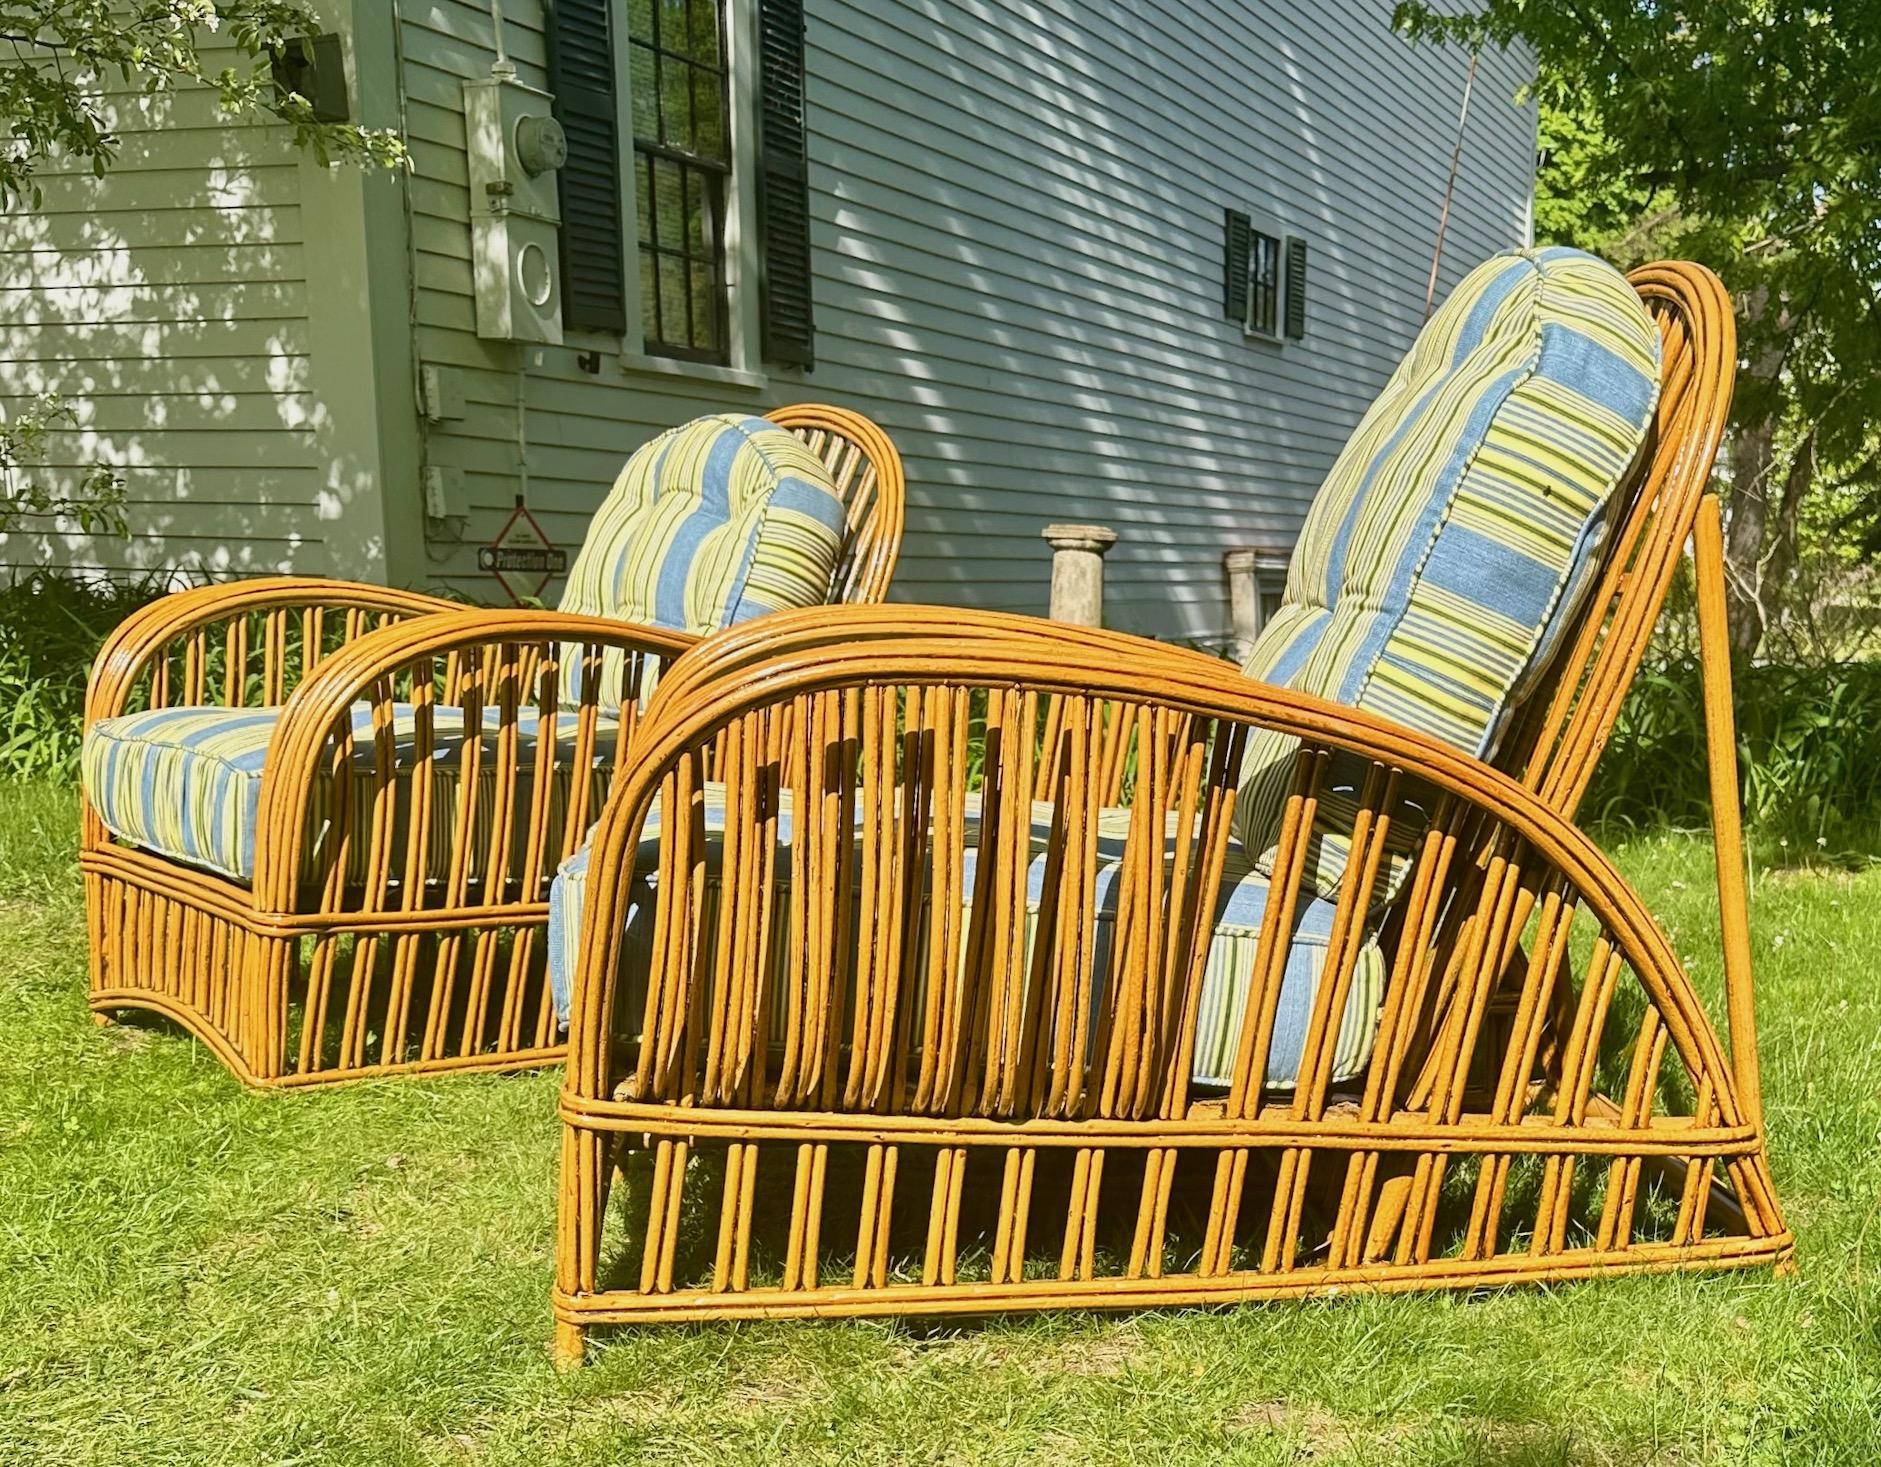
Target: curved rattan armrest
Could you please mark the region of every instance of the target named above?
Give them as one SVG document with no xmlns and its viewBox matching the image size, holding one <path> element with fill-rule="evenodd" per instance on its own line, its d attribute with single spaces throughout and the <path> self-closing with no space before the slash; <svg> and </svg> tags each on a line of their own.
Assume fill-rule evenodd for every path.
<svg viewBox="0 0 1881 1467">
<path fill-rule="evenodd" d="M 249 612 L 324 609 L 361 610 L 406 618 L 460 609 L 461 604 L 423 593 L 325 578 L 283 576 L 203 585 L 177 591 L 151 602 L 125 619 L 108 637 L 91 665 L 84 715 L 86 724 L 122 712 L 127 692 L 160 652 L 197 630 Z"/>
<path fill-rule="evenodd" d="M 852 688 L 966 685 L 1125 703 L 1178 715 L 1276 730 L 1318 747 L 1347 752 L 1435 788 L 1471 810 L 1485 813 L 1528 847 L 1612 935 L 1615 945 L 1665 1015 L 1668 1031 L 1695 1071 L 1718 1077 L 1718 1104 L 1730 1125 L 1740 1118 L 1723 1051 L 1679 961 L 1637 894 L 1601 849 L 1578 827 L 1508 775 L 1460 750 L 1371 714 L 1249 679 L 1218 659 L 1114 632 L 1086 630 L 1016 616 L 911 607 L 840 607 L 779 614 L 721 634 L 676 664 L 651 701 L 637 734 L 633 764 L 613 789 L 591 842 L 591 872 L 615 870 L 628 855 L 666 775 L 742 715 L 806 695 Z M 568 1081 L 572 1094 L 599 1095 L 607 1083 L 605 1029 L 614 993 L 605 944 L 589 942 L 578 961 Z M 583 930 L 607 932 L 618 918 L 616 882 L 592 881 Z"/>
<path fill-rule="evenodd" d="M 537 656 L 561 642 L 614 649 L 664 660 L 676 659 L 700 639 L 691 633 L 548 610 L 455 608 L 362 635 L 322 663 L 290 696 L 270 741 L 262 775 L 254 889 L 258 903 L 285 903 L 297 887 L 303 847 L 301 834 L 312 792 L 330 756 L 329 741 L 357 703 L 384 701 L 395 677 L 425 662 L 471 655 L 522 658 Z"/>
</svg>

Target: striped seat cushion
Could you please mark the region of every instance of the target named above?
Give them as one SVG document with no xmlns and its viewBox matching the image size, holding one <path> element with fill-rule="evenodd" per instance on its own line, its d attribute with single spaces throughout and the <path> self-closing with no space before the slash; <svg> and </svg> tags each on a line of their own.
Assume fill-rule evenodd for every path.
<svg viewBox="0 0 1881 1467">
<path fill-rule="evenodd" d="M 827 468 L 796 435 L 759 417 L 729 413 L 702 417 L 661 434 L 632 454 L 597 513 L 569 575 L 561 610 L 702 635 L 779 609 L 818 605 L 827 599 L 840 552 L 846 510 Z M 603 658 L 601 705 L 619 707 L 620 652 Z M 564 649 L 563 666 L 579 666 L 573 649 Z M 577 696 L 571 677 L 568 697 Z"/>
<path fill-rule="evenodd" d="M 1342 451 L 1308 513 L 1289 571 L 1283 602 L 1244 661 L 1246 675 L 1371 712 L 1482 757 L 1490 756 L 1513 711 L 1540 681 L 1598 572 L 1609 511 L 1649 432 L 1659 385 L 1659 334 L 1635 291 L 1616 270 L 1583 252 L 1560 248 L 1498 255 L 1471 272 L 1428 323 Z M 1264 732 L 1250 738 L 1244 763 L 1236 833 L 1269 872 L 1298 743 Z M 1314 831 L 1308 879 L 1322 897 L 1336 894 L 1349 856 L 1348 832 L 1365 767 L 1335 764 Z M 1429 800 L 1413 793 L 1395 816 L 1383 897 L 1400 885 Z"/>
<path fill-rule="evenodd" d="M 1230 846 L 1201 993 L 1192 1074 L 1196 1084 L 1222 1088 L 1230 1085 L 1269 882 L 1239 846 Z M 1268 1086 L 1286 1088 L 1294 1084 L 1324 966 L 1334 913 L 1334 903 L 1308 897 L 1300 901 L 1280 995 L 1267 1073 Z M 586 846 L 561 867 L 551 888 L 548 949 L 551 978 L 558 1014 L 567 1022 L 575 961 L 579 953 L 589 854 Z M 1336 1043 L 1333 1080 L 1342 1082 L 1359 1074 L 1368 1062 L 1386 975 L 1383 955 L 1374 943 L 1363 947 Z M 1098 1000 L 1113 963 L 1112 943 L 1130 811 L 1112 808 L 1100 816 L 1093 976 Z M 656 865 L 659 815 L 656 804 L 645 830 L 640 882 L 626 919 L 628 981 L 644 981 L 649 960 L 653 908 L 651 870 Z M 1028 952 L 1043 894 L 1053 806 L 1034 805 L 1028 883 Z M 717 897 L 716 869 L 724 826 L 723 786 L 706 786 L 707 906 Z M 787 802 L 778 820 L 780 849 L 772 898 L 778 922 L 788 921 L 790 884 L 788 862 L 789 812 Z M 977 852 L 973 844 L 979 802 L 970 797 L 962 891 L 973 891 Z M 625 1012 L 638 1016 L 645 991 L 630 996 Z M 709 944 L 717 926 L 709 918 L 699 928 Z M 926 974 L 925 960 L 908 963 L 911 973 Z M 918 981 L 910 1001 L 918 1009 L 921 1001 Z M 781 958 L 786 949 L 780 941 L 772 951 Z"/>
<path fill-rule="evenodd" d="M 105 827 L 126 843 L 245 882 L 253 880 L 263 764 L 281 710 L 180 706 L 98 721 L 86 731 L 81 755 L 85 794 Z M 433 708 L 430 768 L 432 823 L 426 875 L 439 879 L 449 870 L 458 835 L 452 820 L 467 743 L 463 710 L 446 705 Z M 487 863 L 499 710 L 484 710 L 485 735 L 477 741 L 479 777 L 467 854 L 473 880 Z M 356 811 L 372 809 L 376 756 L 369 703 L 353 709 Z M 553 736 L 562 768 L 551 785 L 550 849 L 566 849 L 557 838 L 569 795 L 566 770 L 574 739 L 572 720 L 558 719 Z M 335 855 L 336 828 L 318 812 L 309 821 L 305 873 L 320 873 Z M 394 763 L 402 771 L 416 768 L 416 721 L 410 704 L 393 704 Z M 599 809 L 618 728 L 608 719 L 598 726 L 588 809 Z M 540 732 L 534 709 L 517 710 L 519 766 L 532 769 Z M 524 784 L 512 822 L 511 872 L 520 870 L 520 847 L 526 836 L 532 788 Z M 394 845 L 401 857 L 413 782 L 402 778 L 393 788 Z M 347 880 L 363 880 L 369 841 L 356 839 L 346 843 Z M 320 789 L 315 810 L 331 809 L 331 792 Z"/>
</svg>

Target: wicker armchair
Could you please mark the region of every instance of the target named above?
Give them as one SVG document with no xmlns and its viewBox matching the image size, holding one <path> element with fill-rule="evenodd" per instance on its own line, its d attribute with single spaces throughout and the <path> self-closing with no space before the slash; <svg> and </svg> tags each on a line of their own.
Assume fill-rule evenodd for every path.
<svg viewBox="0 0 1881 1467">
<path fill-rule="evenodd" d="M 90 1004 L 101 1022 L 120 1009 L 150 1009 L 183 1024 L 251 1085 L 302 1085 L 394 1072 L 513 1068 L 559 1060 L 564 1048 L 545 984 L 542 937 L 549 879 L 594 820 L 631 739 L 642 693 L 698 636 L 604 617 L 537 610 L 480 610 L 421 594 L 326 580 L 283 578 L 200 587 L 166 597 L 125 620 L 96 659 L 86 703 L 86 732 L 131 713 L 197 721 L 173 741 L 260 785 L 248 809 L 162 808 L 166 787 L 183 784 L 176 760 L 145 765 L 168 840 L 135 841 L 112 835 L 89 784 L 80 841 L 91 954 Z M 861 604 L 883 599 L 899 552 L 905 486 L 896 449 L 873 423 L 844 409 L 802 404 L 769 415 L 809 448 L 841 502 L 842 528 L 828 596 Z M 220 845 L 203 835 L 209 819 L 225 822 Z"/>
<path fill-rule="evenodd" d="M 1020 1309 L 1206 1303 L 1352 1289 L 1412 1289 L 1776 1262 L 1791 1248 L 1767 1168 L 1755 1042 L 1716 501 L 1705 490 L 1728 406 L 1735 347 L 1728 297 L 1708 271 L 1672 263 L 1629 276 L 1659 332 L 1660 387 L 1644 449 L 1619 489 L 1595 581 L 1490 762 L 1376 714 L 1237 674 L 1214 659 L 1108 632 L 916 607 L 795 611 L 715 639 L 675 665 L 636 734 L 636 755 L 593 834 L 575 963 L 554 1300 L 559 1357 L 576 1362 L 591 1325 L 748 1316 L 989 1313 Z M 1690 537 L 1696 549 L 1729 1045 L 1639 898 L 1572 819 Z M 1241 998 L 1214 1062 L 1198 1054 L 1223 918 L 1253 860 L 1236 838 L 1247 748 L 1290 737 L 1259 915 L 1233 952 Z M 1322 910 L 1315 981 L 1295 988 L 1292 962 L 1308 906 Z M 1314 896 L 1315 866 L 1336 846 L 1345 871 L 1333 897 Z M 1367 1022 L 1354 1046 L 1349 1018 L 1368 982 Z"/>
</svg>

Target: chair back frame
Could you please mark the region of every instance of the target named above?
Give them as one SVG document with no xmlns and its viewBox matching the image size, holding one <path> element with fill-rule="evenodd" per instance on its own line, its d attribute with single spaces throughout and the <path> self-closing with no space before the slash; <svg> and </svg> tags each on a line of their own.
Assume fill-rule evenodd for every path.
<svg viewBox="0 0 1881 1467">
<path fill-rule="evenodd" d="M 904 523 L 906 484 L 900 455 L 886 433 L 869 419 L 850 410 L 826 404 L 806 403 L 781 406 L 766 414 L 768 420 L 795 433 L 828 467 L 847 508 L 845 533 L 827 600 L 829 604 L 875 604 L 884 600 L 899 556 Z"/>
</svg>

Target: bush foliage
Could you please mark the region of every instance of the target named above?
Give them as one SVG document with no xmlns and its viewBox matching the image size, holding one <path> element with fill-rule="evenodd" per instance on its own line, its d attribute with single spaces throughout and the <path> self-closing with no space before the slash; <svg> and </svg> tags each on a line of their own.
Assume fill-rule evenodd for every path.
<svg viewBox="0 0 1881 1467">
<path fill-rule="evenodd" d="M 90 665 L 105 637 L 122 619 L 169 588 L 166 579 L 84 579 L 41 571 L 0 587 L 0 775 L 76 774 L 85 689 Z"/>
<path fill-rule="evenodd" d="M 1803 853 L 1821 850 L 1836 854 L 1872 843 L 1866 837 L 1881 820 L 1881 661 L 1859 661 L 1811 665 L 1757 664 L 1738 668 L 1734 686 L 1745 821 L 1760 838 Z M 1599 764 L 1583 813 L 1596 822 L 1703 829 L 1710 821 L 1700 676 L 1696 657 L 1681 654 L 1642 668 Z"/>
</svg>

